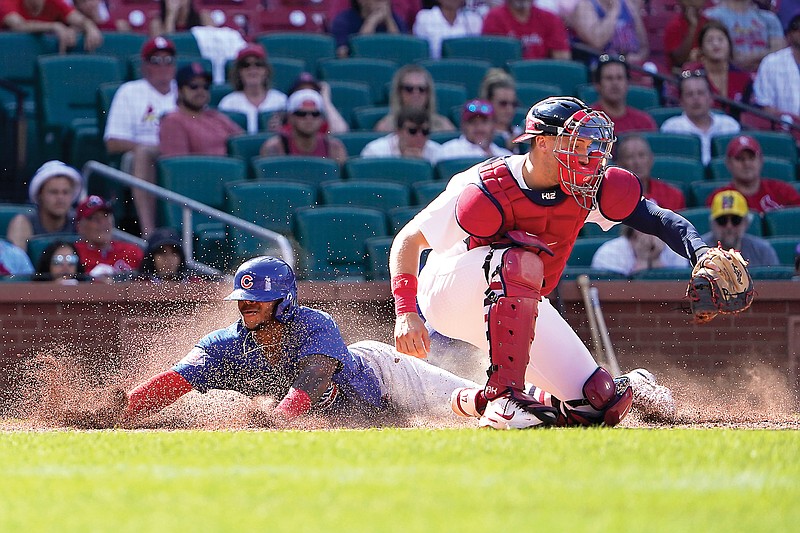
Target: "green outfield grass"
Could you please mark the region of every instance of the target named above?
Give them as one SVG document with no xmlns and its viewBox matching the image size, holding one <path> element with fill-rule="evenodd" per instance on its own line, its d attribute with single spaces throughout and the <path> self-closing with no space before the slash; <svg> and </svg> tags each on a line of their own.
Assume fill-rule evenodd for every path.
<svg viewBox="0 0 800 533">
<path fill-rule="evenodd" d="M 592 428 L 499 432 L 464 429 L 438 430 L 404 429 L 296 432 L 190 431 L 7 432 L 0 434 L 0 531 L 138 531 L 277 531 L 306 532 L 345 531 L 449 532 L 696 531 L 788 531 L 800 526 L 800 432 L 763 430 L 623 429 Z"/>
</svg>

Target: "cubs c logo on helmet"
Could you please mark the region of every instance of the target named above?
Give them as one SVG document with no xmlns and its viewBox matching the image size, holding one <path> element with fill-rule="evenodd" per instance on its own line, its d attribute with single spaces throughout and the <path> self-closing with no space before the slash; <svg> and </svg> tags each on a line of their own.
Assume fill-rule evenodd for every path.
<svg viewBox="0 0 800 533">
<path fill-rule="evenodd" d="M 250 274 L 245 274 L 241 277 L 240 282 L 240 284 L 243 289 L 248 290 L 253 288 L 254 282 L 253 276 Z"/>
</svg>

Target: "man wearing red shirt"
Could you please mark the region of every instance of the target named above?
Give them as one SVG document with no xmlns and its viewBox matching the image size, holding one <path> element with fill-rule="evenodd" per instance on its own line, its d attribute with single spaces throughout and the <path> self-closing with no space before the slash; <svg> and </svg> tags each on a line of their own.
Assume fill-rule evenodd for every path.
<svg viewBox="0 0 800 533">
<path fill-rule="evenodd" d="M 566 29 L 561 19 L 556 15 L 533 6 L 531 0 L 506 0 L 505 5 L 494 8 L 488 12 L 484 20 L 482 34 L 516 37 L 522 41 L 524 59 L 571 59 L 571 52 Z"/>
<path fill-rule="evenodd" d="M 632 134 L 621 138 L 616 147 L 616 162 L 622 167 L 634 173 L 642 183 L 643 196 L 664 208 L 674 211 L 686 208 L 685 196 L 680 189 L 658 179 L 653 178 L 651 174 L 654 162 L 654 155 L 648 142 L 640 135 Z"/>
<path fill-rule="evenodd" d="M 668 65 L 671 69 L 679 69 L 685 62 L 697 59 L 696 54 L 699 47 L 699 32 L 708 20 L 703 14 L 702 10 L 706 2 L 705 0 L 680 0 L 681 8 L 666 24 L 664 36 L 664 50 L 666 54 Z"/>
<path fill-rule="evenodd" d="M 95 277 L 104 277 L 120 273 L 130 272 L 139 268 L 144 255 L 142 249 L 131 243 L 112 241 L 112 232 L 114 228 L 114 217 L 111 205 L 101 197 L 93 195 L 88 197 L 80 203 L 76 211 L 76 219 L 77 231 L 80 238 L 74 245 L 86 272 Z"/>
<path fill-rule="evenodd" d="M 103 41 L 102 34 L 95 24 L 64 0 L 0 0 L 0 22 L 4 28 L 16 32 L 39 33 L 53 32 L 59 41 L 59 52 L 64 53 L 69 48 L 76 45 L 78 31 L 85 32 L 84 47 L 85 51 L 92 51 L 101 45 Z"/>
<path fill-rule="evenodd" d="M 763 165 L 763 155 L 759 142 L 752 137 L 741 134 L 730 141 L 726 151 L 726 165 L 732 177 L 731 183 L 712 192 L 706 199 L 706 205 L 710 205 L 713 197 L 722 190 L 737 190 L 746 198 L 748 206 L 751 210 L 760 213 L 784 207 L 800 205 L 800 193 L 789 184 L 783 181 L 761 177 L 761 172 Z"/>
<path fill-rule="evenodd" d="M 648 113 L 631 107 L 626 104 L 629 84 L 629 67 L 622 57 L 612 56 L 605 54 L 600 56 L 599 61 L 594 71 L 594 80 L 599 99 L 590 106 L 594 109 L 606 113 L 614 123 L 614 132 L 618 135 L 622 133 L 633 131 L 657 131 L 657 126 L 655 121 Z"/>
</svg>

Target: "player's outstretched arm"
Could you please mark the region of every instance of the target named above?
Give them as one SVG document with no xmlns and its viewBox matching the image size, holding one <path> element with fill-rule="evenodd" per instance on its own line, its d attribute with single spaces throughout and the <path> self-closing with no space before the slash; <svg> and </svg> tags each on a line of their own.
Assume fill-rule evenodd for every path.
<svg viewBox="0 0 800 533">
<path fill-rule="evenodd" d="M 430 350 L 430 338 L 423 322 L 417 311 L 416 303 L 417 285 L 417 273 L 419 269 L 419 259 L 421 251 L 430 247 L 423 233 L 411 225 L 407 225 L 397 235 L 392 245 L 389 262 L 391 277 L 392 292 L 395 300 L 396 319 L 395 330 L 395 346 L 398 351 L 405 354 L 422 358 L 426 357 Z"/>
<path fill-rule="evenodd" d="M 182 396 L 192 390 L 191 384 L 178 373 L 173 370 L 169 370 L 159 374 L 136 386 L 127 396 L 127 404 L 122 416 L 123 423 L 130 422 L 143 418 L 160 410 L 173 403 Z"/>
</svg>

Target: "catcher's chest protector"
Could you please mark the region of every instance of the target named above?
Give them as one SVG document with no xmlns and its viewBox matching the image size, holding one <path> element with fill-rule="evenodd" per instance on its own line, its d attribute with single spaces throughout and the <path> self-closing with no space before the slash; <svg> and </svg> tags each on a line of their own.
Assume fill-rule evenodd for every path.
<svg viewBox="0 0 800 533">
<path fill-rule="evenodd" d="M 551 248 L 555 255 L 540 254 L 544 267 L 544 284 L 541 295 L 548 295 L 557 284 L 581 228 L 589 212 L 559 189 L 555 193 L 555 203 L 543 199 L 541 204 L 534 201 L 535 195 L 542 195 L 540 191 L 527 191 L 530 197 L 520 187 L 502 158 L 486 162 L 479 170 L 485 192 L 493 198 L 503 213 L 504 225 L 496 235 L 486 239 L 470 237 L 468 243 L 469 249 L 500 241 L 508 231 L 518 229 L 537 236 Z"/>
</svg>

